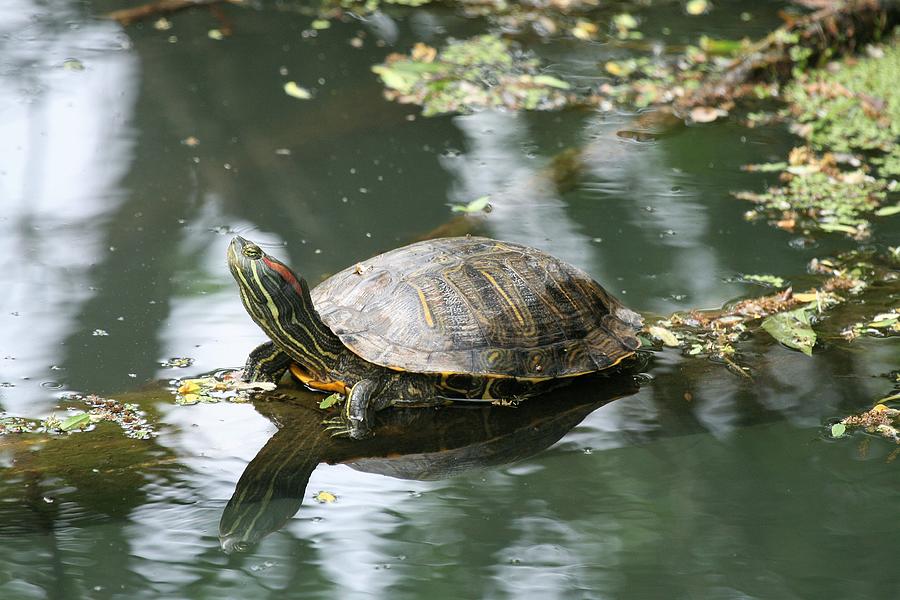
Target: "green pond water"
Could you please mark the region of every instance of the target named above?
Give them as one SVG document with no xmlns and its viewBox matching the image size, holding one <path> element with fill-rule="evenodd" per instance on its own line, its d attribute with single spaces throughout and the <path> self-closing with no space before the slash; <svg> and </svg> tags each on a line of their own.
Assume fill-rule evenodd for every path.
<svg viewBox="0 0 900 600">
<path fill-rule="evenodd" d="M 240 364 L 264 336 L 245 313 L 225 263 L 225 248 L 236 232 L 260 243 L 314 282 L 362 259 L 454 224 L 450 206 L 490 194 L 493 207 L 475 232 L 539 247 L 584 269 L 635 310 L 649 315 L 716 306 L 766 289 L 733 280 L 740 273 L 767 273 L 802 280 L 808 260 L 858 246 L 837 234 L 798 244 L 795 234 L 742 219 L 748 206 L 729 195 L 736 189 L 761 189 L 776 176 L 741 172 L 742 164 L 782 160 L 796 140 L 781 125 L 747 129 L 735 119 L 676 129 L 655 140 L 637 142 L 615 136 L 636 118 L 627 112 L 502 113 L 422 118 L 417 108 L 387 102 L 371 68 L 388 54 L 486 30 L 486 22 L 462 18 L 449 8 L 393 9 L 309 35 L 312 16 L 298 1 L 223 8 L 234 35 L 215 41 L 207 32 L 224 24 L 205 9 L 175 14 L 167 31 L 148 22 L 124 27 L 95 17 L 123 5 L 117 2 L 3 0 L 0 23 L 0 411 L 35 419 L 54 412 L 67 391 L 138 402 L 160 434 L 150 440 L 127 440 L 111 425 L 68 436 L 0 436 L 0 599 L 389 598 L 900 598 L 900 575 L 891 565 L 899 546 L 900 466 L 889 457 L 895 445 L 879 438 L 829 439 L 829 423 L 865 409 L 892 389 L 886 374 L 899 366 L 897 339 L 822 340 L 811 358 L 759 335 L 743 345 L 754 379 L 671 349 L 651 354 L 636 380 L 631 373 L 562 390 L 542 406 L 452 408 L 385 415 L 382 435 L 358 445 L 321 436 L 316 395 L 299 391 L 250 403 L 176 406 L 166 382 Z M 684 44 L 704 33 L 726 38 L 762 34 L 778 23 L 779 2 L 718 2 L 709 16 L 687 17 L 677 1 L 649 8 L 616 2 L 598 15 L 632 11 L 648 39 Z M 606 60 L 628 56 L 629 48 L 602 41 L 587 45 L 561 39 L 529 42 L 556 75 L 595 84 Z M 548 168 L 568 148 L 583 148 L 586 166 L 571 185 L 555 185 Z M 231 548 L 219 528 L 239 513 L 255 520 L 259 540 Z M 897 217 L 878 220 L 870 245 L 898 244 Z M 282 91 L 289 80 L 313 91 L 312 100 L 297 100 Z M 193 359 L 187 368 L 164 366 L 172 356 Z M 363 32 L 361 49 L 348 43 Z"/>
</svg>

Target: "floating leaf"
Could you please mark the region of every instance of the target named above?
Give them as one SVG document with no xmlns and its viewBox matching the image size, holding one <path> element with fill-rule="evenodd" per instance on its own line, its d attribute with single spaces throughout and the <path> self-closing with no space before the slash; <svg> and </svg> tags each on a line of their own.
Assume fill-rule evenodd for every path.
<svg viewBox="0 0 900 600">
<path fill-rule="evenodd" d="M 198 392 L 201 388 L 197 382 L 193 380 L 185 380 L 182 384 L 178 389 L 178 393 L 183 394 L 189 394 Z"/>
<path fill-rule="evenodd" d="M 330 28 L 331 24 L 329 20 L 325 19 L 317 19 L 312 21 L 311 27 L 316 30 L 324 30 Z"/>
<path fill-rule="evenodd" d="M 284 92 L 288 95 L 295 98 L 303 100 L 308 100 L 312 98 L 312 95 L 309 90 L 300 86 L 295 81 L 290 81 L 284 84 Z"/>
<path fill-rule="evenodd" d="M 900 204 L 891 206 L 887 206 L 876 210 L 874 214 L 877 216 L 891 216 L 900 213 Z"/>
<path fill-rule="evenodd" d="M 90 424 L 91 422 L 91 415 L 85 412 L 71 416 L 63 421 L 59 426 L 59 430 L 66 432 L 76 429 L 80 429 Z"/>
<path fill-rule="evenodd" d="M 818 301 L 819 297 L 818 293 L 795 293 L 791 296 L 795 299 L 800 302 L 814 302 Z"/>
<path fill-rule="evenodd" d="M 690 115 L 691 120 L 698 123 L 707 123 L 712 122 L 719 118 L 727 115 L 729 113 L 726 110 L 718 108 L 700 106 L 692 109 Z"/>
<path fill-rule="evenodd" d="M 212 29 L 208 31 L 208 38 L 218 41 L 223 40 L 225 36 L 223 32 L 219 29 Z"/>
<path fill-rule="evenodd" d="M 780 277 L 764 274 L 756 275 L 758 274 L 745 274 L 740 276 L 740 279 L 744 281 L 758 283 L 778 288 L 784 287 L 785 281 Z"/>
<path fill-rule="evenodd" d="M 854 226 L 849 225 L 840 223 L 833 223 L 823 222 L 819 224 L 819 228 L 823 230 L 823 231 L 832 232 L 838 231 L 854 235 L 858 232 L 858 228 Z"/>
<path fill-rule="evenodd" d="M 839 438 L 844 436 L 846 431 L 846 427 L 844 423 L 834 423 L 831 428 L 831 434 L 833 438 Z"/>
<path fill-rule="evenodd" d="M 628 13 L 621 13 L 613 17 L 613 24 L 620 33 L 629 31 L 638 27 L 638 21 L 634 16 Z"/>
<path fill-rule="evenodd" d="M 176 398 L 176 403 L 182 405 L 190 405 L 199 403 L 201 399 L 200 395 L 195 393 L 188 393 Z"/>
<path fill-rule="evenodd" d="M 464 205 L 458 204 L 451 207 L 452 212 L 474 213 L 484 211 L 488 211 L 490 206 L 489 201 L 491 196 L 487 195 L 478 198 Z"/>
<path fill-rule="evenodd" d="M 82 71 L 85 69 L 84 65 L 80 60 L 72 58 L 64 60 L 62 65 L 64 69 L 71 71 Z"/>
<path fill-rule="evenodd" d="M 536 84 L 552 87 L 559 89 L 568 90 L 571 86 L 566 82 L 553 76 L 545 75 L 537 75 L 533 77 L 532 81 Z"/>
<path fill-rule="evenodd" d="M 319 404 L 319 409 L 327 409 L 336 404 L 340 403 L 343 399 L 342 395 L 336 393 L 332 393 L 321 401 Z"/>
<path fill-rule="evenodd" d="M 572 35 L 578 39 L 585 41 L 593 39 L 598 32 L 598 28 L 596 24 L 583 20 L 579 20 L 571 31 L 572 31 Z"/>
<path fill-rule="evenodd" d="M 811 357 L 813 347 L 816 342 L 816 335 L 810 324 L 810 316 L 808 307 L 781 313 L 766 318 L 762 324 L 762 328 L 778 341 L 787 346 L 801 351 Z"/>
<path fill-rule="evenodd" d="M 739 53 L 745 46 L 744 42 L 733 40 L 715 39 L 704 35 L 700 37 L 699 45 L 702 50 L 711 54 L 731 56 Z"/>
<path fill-rule="evenodd" d="M 647 329 L 651 335 L 662 342 L 667 346 L 672 347 L 679 347 L 679 341 L 676 335 L 672 331 L 660 326 L 652 326 Z"/>
<path fill-rule="evenodd" d="M 685 11 L 690 15 L 695 16 L 703 14 L 707 12 L 712 8 L 711 3 L 707 0 L 689 0 L 685 6 Z"/>
<path fill-rule="evenodd" d="M 895 401 L 900 399 L 900 393 L 898 393 L 880 399 L 880 400 L 877 401 L 879 402 L 878 406 L 884 406 L 884 404 L 882 403 Z"/>
<path fill-rule="evenodd" d="M 325 491 L 320 491 L 312 497 L 316 502 L 323 503 L 333 503 L 337 500 L 337 496 L 331 492 Z"/>
</svg>

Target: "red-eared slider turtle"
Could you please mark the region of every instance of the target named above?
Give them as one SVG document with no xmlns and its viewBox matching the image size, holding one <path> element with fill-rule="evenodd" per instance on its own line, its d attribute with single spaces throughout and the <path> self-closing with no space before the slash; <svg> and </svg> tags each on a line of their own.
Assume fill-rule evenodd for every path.
<svg viewBox="0 0 900 600">
<path fill-rule="evenodd" d="M 344 415 L 348 435 L 357 439 L 369 433 L 372 412 L 394 404 L 434 406 L 448 399 L 514 400 L 534 395 L 576 377 L 612 367 L 633 354 L 640 344 L 635 335 L 642 325 L 641 317 L 625 307 L 582 271 L 535 248 L 478 237 L 444 238 L 421 242 L 384 253 L 341 271 L 310 290 L 305 280 L 253 243 L 237 236 L 228 247 L 228 261 L 246 310 L 271 340 L 250 353 L 243 376 L 247 381 L 278 381 L 288 368 L 310 387 L 347 394 Z"/>
</svg>

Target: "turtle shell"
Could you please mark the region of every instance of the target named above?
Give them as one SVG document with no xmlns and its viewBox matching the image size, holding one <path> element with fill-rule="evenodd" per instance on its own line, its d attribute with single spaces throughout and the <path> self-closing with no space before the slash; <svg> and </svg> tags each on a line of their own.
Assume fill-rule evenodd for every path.
<svg viewBox="0 0 900 600">
<path fill-rule="evenodd" d="M 341 271 L 314 288 L 310 294 L 321 318 L 349 349 L 367 361 L 395 370 L 425 373 L 460 374 L 540 380 L 574 376 L 608 368 L 633 353 L 640 346 L 635 334 L 642 324 L 640 316 L 620 304 L 586 273 L 544 252 L 521 245 L 476 237 L 457 237 L 420 242 L 384 253 Z"/>
</svg>

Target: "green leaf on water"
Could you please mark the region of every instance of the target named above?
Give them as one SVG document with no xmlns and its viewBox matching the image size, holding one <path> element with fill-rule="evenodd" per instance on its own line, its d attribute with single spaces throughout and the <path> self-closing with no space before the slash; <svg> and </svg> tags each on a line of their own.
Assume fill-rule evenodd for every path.
<svg viewBox="0 0 900 600">
<path fill-rule="evenodd" d="M 92 419 L 88 413 L 79 413 L 64 420 L 59 426 L 59 430 L 66 432 L 76 429 L 80 429 L 90 424 Z"/>
<path fill-rule="evenodd" d="M 321 401 L 319 404 L 319 409 L 327 409 L 334 405 L 339 403 L 343 400 L 343 396 L 337 393 L 332 393 Z"/>
<path fill-rule="evenodd" d="M 486 195 L 478 198 L 464 205 L 458 204 L 451 207 L 452 212 L 474 213 L 489 210 L 489 204 L 490 196 Z"/>
<path fill-rule="evenodd" d="M 570 84 L 558 78 L 548 75 L 535 75 L 532 79 L 533 83 L 565 90 L 570 89 Z"/>
<path fill-rule="evenodd" d="M 703 35 L 700 39 L 699 44 L 700 48 L 704 51 L 711 54 L 731 56 L 740 52 L 745 46 L 744 42 L 735 40 L 716 39 Z"/>
<path fill-rule="evenodd" d="M 330 28 L 331 24 L 329 20 L 325 19 L 317 19 L 312 21 L 311 27 L 316 30 L 322 30 Z"/>
<path fill-rule="evenodd" d="M 787 346 L 801 351 L 811 357 L 813 347 L 816 342 L 816 334 L 810 324 L 810 312 L 808 307 L 798 309 L 770 316 L 763 321 L 762 328 L 778 341 Z"/>
<path fill-rule="evenodd" d="M 877 216 L 891 216 L 900 213 L 900 204 L 891 206 L 887 206 L 876 210 L 874 214 Z"/>
<path fill-rule="evenodd" d="M 830 232 L 834 232 L 836 231 L 851 234 L 855 234 L 858 230 L 856 227 L 842 223 L 830 223 L 824 222 L 819 224 L 819 228 L 825 231 Z"/>
<path fill-rule="evenodd" d="M 846 425 L 843 423 L 834 423 L 831 428 L 831 434 L 833 438 L 838 438 L 843 437 L 846 431 Z"/>
</svg>

